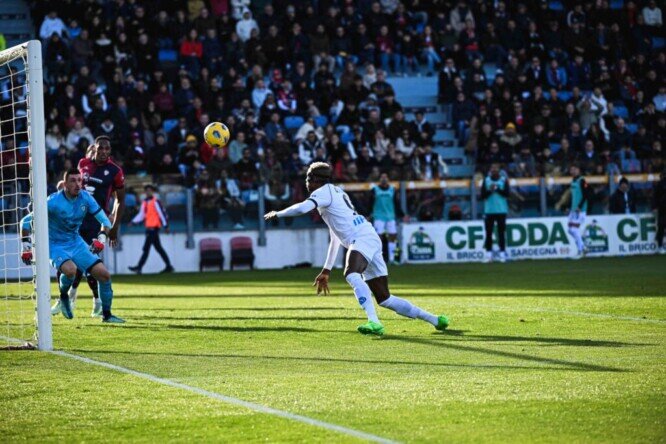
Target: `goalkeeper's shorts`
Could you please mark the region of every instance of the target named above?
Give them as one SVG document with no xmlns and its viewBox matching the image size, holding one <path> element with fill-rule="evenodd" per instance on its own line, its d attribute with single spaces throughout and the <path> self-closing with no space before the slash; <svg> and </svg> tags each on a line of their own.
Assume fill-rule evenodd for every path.
<svg viewBox="0 0 666 444">
<path fill-rule="evenodd" d="M 73 261 L 76 266 L 82 271 L 87 273 L 98 263 L 102 262 L 101 259 L 90 251 L 90 246 L 86 244 L 80 236 L 76 240 L 62 244 L 51 242 L 49 246 L 51 265 L 59 271 L 63 263 L 69 260 Z"/>
</svg>

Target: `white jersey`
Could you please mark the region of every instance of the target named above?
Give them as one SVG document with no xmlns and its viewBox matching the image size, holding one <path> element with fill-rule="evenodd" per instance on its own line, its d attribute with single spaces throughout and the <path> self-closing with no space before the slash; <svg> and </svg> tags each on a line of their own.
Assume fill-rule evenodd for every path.
<svg viewBox="0 0 666 444">
<path fill-rule="evenodd" d="M 372 225 L 367 221 L 365 217 L 357 213 L 348 195 L 340 188 L 331 184 L 326 184 L 312 193 L 308 199 L 315 203 L 317 210 L 331 231 L 345 248 L 349 248 L 357 239 L 371 237 L 375 237 L 379 239 Z"/>
</svg>

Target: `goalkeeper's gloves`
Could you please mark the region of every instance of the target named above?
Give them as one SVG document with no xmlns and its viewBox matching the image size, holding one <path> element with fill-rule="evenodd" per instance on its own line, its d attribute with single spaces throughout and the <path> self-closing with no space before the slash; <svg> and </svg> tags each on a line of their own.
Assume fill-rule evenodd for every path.
<svg viewBox="0 0 666 444">
<path fill-rule="evenodd" d="M 94 254 L 99 254 L 104 248 L 107 240 L 107 236 L 106 234 L 102 232 L 103 233 L 99 233 L 98 237 L 92 241 L 91 245 L 90 246 L 90 251 Z"/>
<path fill-rule="evenodd" d="M 22 240 L 22 244 L 23 250 L 21 254 L 21 259 L 24 264 L 29 266 L 32 262 L 33 256 L 32 249 L 32 245 L 29 239 L 30 238 Z"/>
</svg>

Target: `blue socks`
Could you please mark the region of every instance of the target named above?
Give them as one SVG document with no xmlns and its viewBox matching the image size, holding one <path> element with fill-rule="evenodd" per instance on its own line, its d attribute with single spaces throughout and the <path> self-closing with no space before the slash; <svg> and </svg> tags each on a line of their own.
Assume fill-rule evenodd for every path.
<svg viewBox="0 0 666 444">
<path fill-rule="evenodd" d="M 102 302 L 102 306 L 103 314 L 104 318 L 108 318 L 111 314 L 111 308 L 113 296 L 113 292 L 111 282 L 110 280 L 104 283 L 102 282 L 98 282 L 98 286 L 99 296 Z"/>
<path fill-rule="evenodd" d="M 60 275 L 59 282 L 60 298 L 63 299 L 69 299 L 68 292 L 72 285 L 74 281 L 68 277 L 64 274 L 64 273 Z"/>
</svg>

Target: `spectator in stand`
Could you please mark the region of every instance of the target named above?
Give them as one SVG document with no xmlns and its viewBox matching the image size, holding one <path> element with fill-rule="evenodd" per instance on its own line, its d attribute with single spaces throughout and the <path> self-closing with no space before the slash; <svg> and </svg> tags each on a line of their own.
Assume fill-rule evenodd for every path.
<svg viewBox="0 0 666 444">
<path fill-rule="evenodd" d="M 195 186 L 196 196 L 195 206 L 202 215 L 202 225 L 204 230 L 209 228 L 218 229 L 220 216 L 220 211 L 221 191 L 215 186 L 215 182 L 211 177 L 209 172 L 204 169 L 200 174 Z"/>
<path fill-rule="evenodd" d="M 66 37 L 66 27 L 64 22 L 58 16 L 57 10 L 53 9 L 48 14 L 44 19 L 42 23 L 40 28 L 39 35 L 43 43 L 46 43 L 46 40 L 52 38 L 53 34 L 56 34 L 59 38 Z"/>
<path fill-rule="evenodd" d="M 619 182 L 618 187 L 610 198 L 609 209 L 610 214 L 632 214 L 636 213 L 636 207 L 635 194 L 626 177 L 622 177 Z"/>
</svg>

